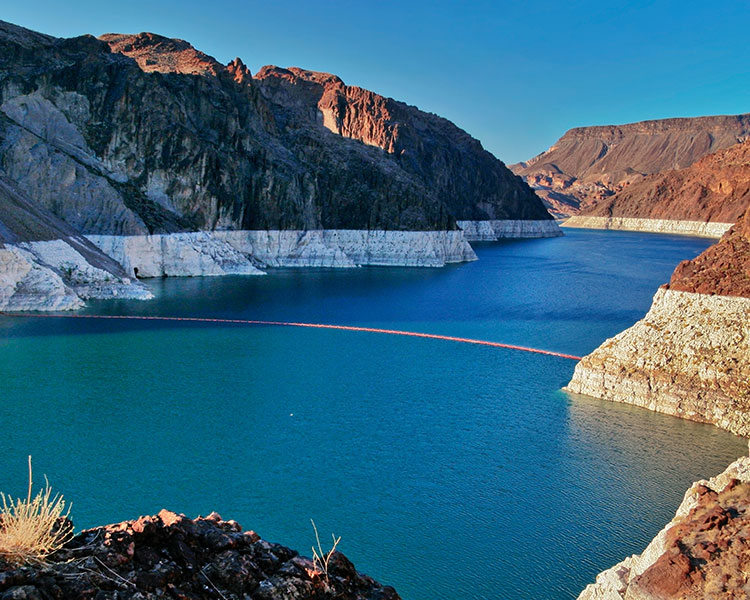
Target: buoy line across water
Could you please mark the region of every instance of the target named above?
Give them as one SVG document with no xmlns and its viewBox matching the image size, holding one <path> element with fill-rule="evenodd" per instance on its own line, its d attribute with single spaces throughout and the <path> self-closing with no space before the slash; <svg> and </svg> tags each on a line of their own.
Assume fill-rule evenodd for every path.
<svg viewBox="0 0 750 600">
<path fill-rule="evenodd" d="M 94 319 L 183 322 L 278 326 L 312 328 L 386 334 L 433 339 L 487 346 L 539 354 L 574 360 L 581 360 L 579 356 L 536 348 L 490 341 L 469 338 L 417 332 L 366 327 L 328 324 L 240 319 L 232 319 L 192 317 L 147 316 L 137 315 L 93 315 L 71 314 L 41 314 L 0 312 L 0 315 L 8 317 L 41 318 Z"/>
</svg>

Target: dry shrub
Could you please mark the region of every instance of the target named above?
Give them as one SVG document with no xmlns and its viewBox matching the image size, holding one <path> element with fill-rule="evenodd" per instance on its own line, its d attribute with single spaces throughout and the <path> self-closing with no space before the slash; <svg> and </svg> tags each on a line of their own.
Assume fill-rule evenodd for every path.
<svg viewBox="0 0 750 600">
<path fill-rule="evenodd" d="M 317 528 L 313 520 L 311 520 L 317 543 L 317 549 L 312 546 L 313 559 L 313 563 L 315 571 L 322 573 L 327 580 L 329 573 L 328 568 L 330 560 L 336 549 L 341 539 L 340 535 L 338 538 L 332 533 L 333 544 L 332 547 L 328 552 L 324 552 L 322 548 Z"/>
<path fill-rule="evenodd" d="M 47 556 L 59 549 L 72 537 L 72 527 L 67 519 L 71 508 L 66 509 L 65 501 L 59 493 L 54 495 L 45 476 L 45 487 L 32 499 L 32 479 L 31 456 L 29 456 L 29 480 L 27 500 L 15 499 L 1 491 L 2 508 L 0 512 L 0 557 L 13 564 L 44 563 Z"/>
</svg>

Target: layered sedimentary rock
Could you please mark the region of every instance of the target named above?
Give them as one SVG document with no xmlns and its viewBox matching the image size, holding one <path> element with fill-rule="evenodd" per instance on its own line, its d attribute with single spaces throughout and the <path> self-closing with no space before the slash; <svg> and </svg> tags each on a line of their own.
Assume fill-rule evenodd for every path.
<svg viewBox="0 0 750 600">
<path fill-rule="evenodd" d="M 633 326 L 603 344 L 581 360 L 567 389 L 573 392 L 638 405 L 657 411 L 693 420 L 711 423 L 740 435 L 750 436 L 750 218 L 747 212 L 718 242 L 695 259 L 681 263 L 676 269 L 668 286 L 658 291 L 647 315 Z"/>
<path fill-rule="evenodd" d="M 645 230 L 695 234 L 714 234 L 717 238 L 736 221 L 750 204 L 750 139 L 721 151 L 706 156 L 688 167 L 650 175 L 613 196 L 597 202 L 565 222 L 566 226 Z"/>
<path fill-rule="evenodd" d="M 308 266 L 343 267 L 367 265 L 438 267 L 446 264 L 476 260 L 476 255 L 460 231 L 429 231 L 417 232 L 401 231 L 325 230 L 321 231 L 257 231 L 215 232 L 215 236 L 225 241 L 240 252 L 250 255 L 264 266 L 273 267 L 301 267 Z"/>
<path fill-rule="evenodd" d="M 605 342 L 592 353 L 584 357 L 576 367 L 573 378 L 566 389 L 573 392 L 631 404 L 692 420 L 711 423 L 740 435 L 750 435 L 750 298 L 709 295 L 661 289 L 657 292 L 650 310 L 644 318 L 630 328 Z"/>
<path fill-rule="evenodd" d="M 661 531 L 641 554 L 630 557 L 598 575 L 595 583 L 588 586 L 580 595 L 578 600 L 667 600 L 744 599 L 748 597 L 750 565 L 750 458 L 744 456 L 732 464 L 719 476 L 697 482 L 688 490 L 672 521 Z"/>
<path fill-rule="evenodd" d="M 263 540 L 253 531 L 245 531 L 234 521 L 225 521 L 215 513 L 194 519 L 163 510 L 157 515 L 82 531 L 50 557 L 47 565 L 15 566 L 0 559 L 0 594 L 4 598 L 35 600 L 45 598 L 108 598 L 131 599 L 156 598 L 201 599 L 314 600 L 400 600 L 395 590 L 359 573 L 343 554 L 335 552 L 331 555 L 326 572 L 317 564 L 286 547 Z"/>
<path fill-rule="evenodd" d="M 588 208 L 642 180 L 648 175 L 687 167 L 707 155 L 728 148 L 750 137 L 750 113 L 745 115 L 664 119 L 614 126 L 583 127 L 570 130 L 549 149 L 531 160 L 510 166 L 512 170 L 523 177 L 544 199 L 551 212 L 559 216 L 568 216 L 587 212 Z M 712 218 L 702 212 L 694 213 L 692 217 L 675 217 L 669 212 L 663 212 L 658 218 L 684 218 L 688 220 L 720 220 L 733 223 L 737 215 Z M 649 213 L 620 215 L 642 218 L 649 217 Z"/>
</svg>

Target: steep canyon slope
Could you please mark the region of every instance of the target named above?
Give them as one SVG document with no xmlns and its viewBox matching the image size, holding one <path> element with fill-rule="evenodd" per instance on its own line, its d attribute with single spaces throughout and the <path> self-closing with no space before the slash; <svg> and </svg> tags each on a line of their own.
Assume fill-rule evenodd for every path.
<svg viewBox="0 0 750 600">
<path fill-rule="evenodd" d="M 548 150 L 528 161 L 511 165 L 511 169 L 526 180 L 543 197 L 551 212 L 560 216 L 586 214 L 593 206 L 653 174 L 687 167 L 707 155 L 729 147 L 750 137 L 750 114 L 743 115 L 661 119 L 621 125 L 584 127 L 569 130 Z"/>
<path fill-rule="evenodd" d="M 718 237 L 735 222 L 750 204 L 750 139 L 706 156 L 687 167 L 650 175 L 608 198 L 599 201 L 566 222 L 566 226 L 664 231 L 679 230 Z"/>
<path fill-rule="evenodd" d="M 326 265 L 379 264 L 437 265 L 476 258 L 466 241 L 477 228 L 487 237 L 560 235 L 533 191 L 476 141 L 447 120 L 362 89 L 346 86 L 335 75 L 266 67 L 255 79 L 239 58 L 225 66 L 184 41 L 151 34 L 86 36 L 62 40 L 0 21 L 0 175 L 14 191 L 128 267 L 112 270 L 112 277 L 155 275 L 257 273 L 265 265 Z M 70 283 L 61 261 L 49 257 L 45 266 Z M 73 262 L 88 263 L 84 255 Z M 0 211 L 0 222 L 9 217 Z"/>
</svg>

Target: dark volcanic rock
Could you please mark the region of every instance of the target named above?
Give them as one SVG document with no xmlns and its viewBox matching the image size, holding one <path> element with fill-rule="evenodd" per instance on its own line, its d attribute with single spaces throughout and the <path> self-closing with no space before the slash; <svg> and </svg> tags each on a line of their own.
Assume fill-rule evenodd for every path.
<svg viewBox="0 0 750 600">
<path fill-rule="evenodd" d="M 321 124 L 334 134 L 357 140 L 381 149 L 402 169 L 415 177 L 435 193 L 436 197 L 449 208 L 452 215 L 459 220 L 516 219 L 549 219 L 548 214 L 530 189 L 491 154 L 482 148 L 481 143 L 447 120 L 403 103 L 355 86 L 347 86 L 338 76 L 293 67 L 286 69 L 267 65 L 257 73 L 256 79 L 263 94 L 274 106 L 276 111 L 293 119 L 296 127 L 315 128 Z"/>
<path fill-rule="evenodd" d="M 357 88 L 348 88 L 335 76 L 294 75 L 294 83 L 269 74 L 256 81 L 239 58 L 225 66 L 186 43 L 149 33 L 57 39 L 0 22 L 0 173 L 55 215 L 85 234 L 144 234 L 206 229 L 345 229 L 455 230 L 455 218 L 544 219 L 542 205 L 529 188 L 464 132 L 443 119 Z M 333 135 L 325 121 L 341 122 L 342 129 Z"/>
<path fill-rule="evenodd" d="M 587 208 L 641 180 L 648 175 L 687 167 L 707 155 L 729 147 L 748 138 L 750 134 L 750 113 L 745 115 L 662 119 L 615 126 L 582 127 L 569 130 L 549 150 L 526 162 L 511 165 L 511 169 L 521 176 L 545 198 L 552 210 L 562 215 L 587 214 Z"/>
<path fill-rule="evenodd" d="M 205 518 L 193 519 L 164 510 L 157 515 L 83 531 L 52 557 L 48 565 L 37 567 L 16 567 L 0 562 L 0 599 L 7 600 L 63 598 L 94 599 L 137 599 L 163 597 L 185 600 L 211 599 L 326 600 L 400 600 L 393 588 L 380 585 L 369 577 L 358 573 L 344 555 L 336 553 L 331 557 L 327 576 L 315 568 L 312 561 L 283 546 L 267 542 L 251 531 L 243 531 L 235 521 L 224 521 L 214 513 Z"/>
</svg>

